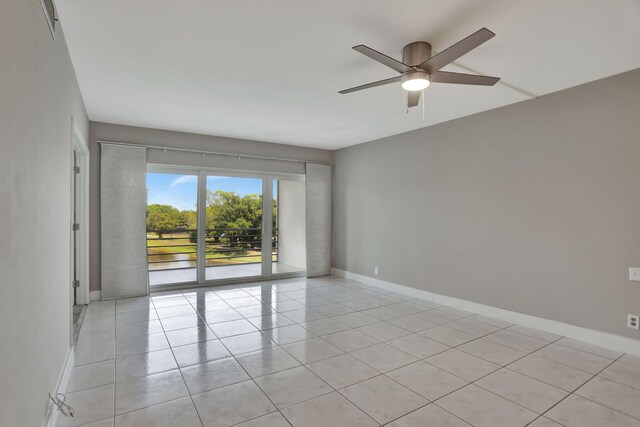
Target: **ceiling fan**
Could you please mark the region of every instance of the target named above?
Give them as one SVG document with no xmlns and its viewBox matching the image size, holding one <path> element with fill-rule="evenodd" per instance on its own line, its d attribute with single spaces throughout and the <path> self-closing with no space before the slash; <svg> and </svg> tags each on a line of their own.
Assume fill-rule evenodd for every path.
<svg viewBox="0 0 640 427">
<path fill-rule="evenodd" d="M 446 83 L 491 86 L 495 85 L 501 78 L 442 71 L 439 70 L 495 36 L 495 34 L 486 28 L 483 28 L 434 56 L 431 56 L 431 44 L 421 41 L 408 44 L 402 50 L 402 61 L 397 60 L 364 45 L 353 46 L 353 49 L 386 66 L 402 74 L 401 75 L 339 91 L 341 95 L 392 83 L 401 82 L 401 87 L 407 91 L 407 109 L 418 105 L 421 92 L 432 83 Z"/>
</svg>

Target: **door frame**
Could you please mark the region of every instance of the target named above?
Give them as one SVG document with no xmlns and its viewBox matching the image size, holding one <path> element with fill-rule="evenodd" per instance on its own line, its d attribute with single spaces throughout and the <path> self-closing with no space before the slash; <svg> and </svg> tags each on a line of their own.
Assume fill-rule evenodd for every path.
<svg viewBox="0 0 640 427">
<path fill-rule="evenodd" d="M 73 236 L 73 209 L 76 209 L 76 219 L 80 227 L 77 233 L 76 261 L 77 275 L 80 284 L 77 290 L 76 300 L 78 305 L 90 304 L 89 234 L 90 235 L 89 219 L 90 171 L 90 152 L 87 142 L 76 121 L 72 118 L 71 133 L 72 137 L 71 146 L 71 163 L 73 166 L 73 152 L 76 151 L 76 162 L 80 169 L 80 171 L 75 182 L 77 195 L 76 200 L 73 200 L 74 171 L 71 171 L 72 176 L 71 201 L 72 206 L 71 217 L 71 244 L 74 245 Z M 73 245 L 71 248 L 71 270 L 70 274 L 71 282 L 73 281 Z"/>
<path fill-rule="evenodd" d="M 273 179 L 282 179 L 305 182 L 306 178 L 304 174 L 276 173 L 251 170 L 233 169 L 151 163 L 147 163 L 147 173 L 189 174 L 198 176 L 198 251 L 196 272 L 197 276 L 197 282 L 189 282 L 154 285 L 153 289 L 157 291 L 183 288 L 185 287 L 219 285 L 267 280 L 278 278 L 300 277 L 305 276 L 306 272 L 281 273 L 273 274 L 271 267 L 271 249 L 270 244 L 268 257 L 264 255 L 265 242 L 270 242 L 272 230 L 271 204 L 273 191 Z M 257 276 L 250 276 L 227 279 L 206 280 L 205 247 L 206 225 L 206 201 L 204 196 L 206 192 L 206 176 L 223 176 L 243 178 L 257 178 L 262 179 L 263 202 L 263 221 L 262 230 L 263 252 L 261 274 Z"/>
</svg>

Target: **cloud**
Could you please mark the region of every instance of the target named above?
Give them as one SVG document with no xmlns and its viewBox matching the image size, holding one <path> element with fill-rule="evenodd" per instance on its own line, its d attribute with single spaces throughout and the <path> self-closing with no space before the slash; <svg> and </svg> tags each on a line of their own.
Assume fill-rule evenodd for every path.
<svg viewBox="0 0 640 427">
<path fill-rule="evenodd" d="M 181 175 L 173 180 L 169 186 L 166 191 L 172 190 L 174 188 L 179 185 L 193 183 L 197 183 L 198 177 L 195 175 Z M 228 179 L 231 177 L 217 176 L 207 176 L 207 181 Z"/>
<path fill-rule="evenodd" d="M 197 182 L 197 178 L 199 178 L 195 175 L 182 175 L 172 181 L 167 191 L 170 190 L 179 185 Z"/>
</svg>

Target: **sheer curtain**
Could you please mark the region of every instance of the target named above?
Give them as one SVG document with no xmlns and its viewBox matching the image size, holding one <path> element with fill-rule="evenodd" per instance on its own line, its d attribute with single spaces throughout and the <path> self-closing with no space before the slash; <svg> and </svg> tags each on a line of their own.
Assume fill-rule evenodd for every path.
<svg viewBox="0 0 640 427">
<path fill-rule="evenodd" d="M 101 255 L 102 299 L 108 299 L 144 295 L 148 294 L 148 276 L 146 248 L 146 147 L 137 147 L 101 144 Z"/>
<path fill-rule="evenodd" d="M 317 277 L 331 274 L 332 252 L 332 166 L 323 164 L 306 163 L 306 243 L 307 277 Z"/>
</svg>

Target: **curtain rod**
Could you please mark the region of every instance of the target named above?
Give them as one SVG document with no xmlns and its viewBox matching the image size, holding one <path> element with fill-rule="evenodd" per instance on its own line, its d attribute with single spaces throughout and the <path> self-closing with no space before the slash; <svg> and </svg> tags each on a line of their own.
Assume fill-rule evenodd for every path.
<svg viewBox="0 0 640 427">
<path fill-rule="evenodd" d="M 255 159 L 286 162 L 301 163 L 311 163 L 328 165 L 333 166 L 333 164 L 328 162 L 322 162 L 309 160 L 284 158 L 232 153 L 221 152 L 202 150 L 164 146 L 145 144 L 130 143 L 114 141 L 101 140 L 97 140 L 98 145 L 99 144 L 138 147 L 143 147 L 151 149 L 157 149 L 165 151 L 187 152 L 201 154 L 204 156 L 209 155 L 223 156 L 240 158 Z"/>
</svg>

